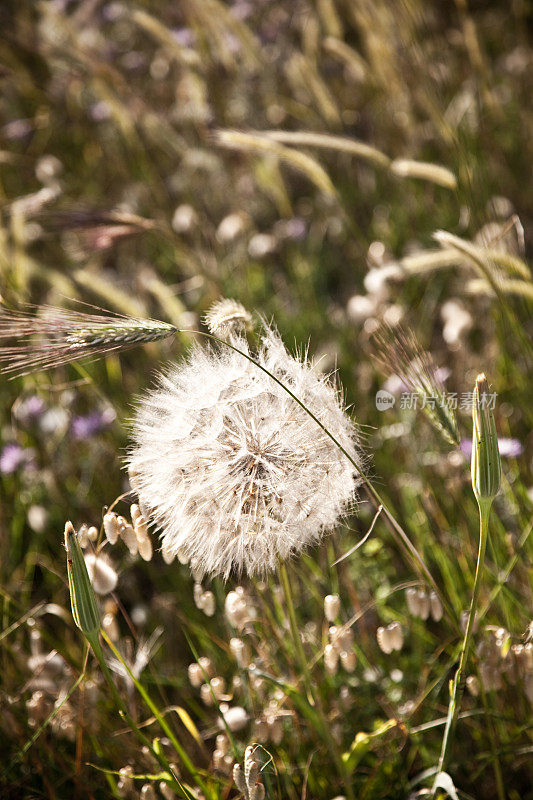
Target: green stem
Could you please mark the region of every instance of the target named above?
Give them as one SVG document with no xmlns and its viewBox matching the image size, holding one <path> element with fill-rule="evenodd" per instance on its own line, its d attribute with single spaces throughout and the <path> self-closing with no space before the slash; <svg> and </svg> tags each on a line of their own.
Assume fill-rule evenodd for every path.
<svg viewBox="0 0 533 800">
<path fill-rule="evenodd" d="M 337 750 L 330 732 L 328 722 L 319 699 L 314 690 L 312 678 L 302 642 L 296 616 L 288 574 L 285 564 L 280 561 L 279 572 L 285 598 L 293 642 L 304 678 L 308 702 L 314 706 L 321 729 L 321 733 L 327 744 L 339 774 L 344 783 L 347 800 L 354 800 L 353 791 L 349 772 Z"/>
<path fill-rule="evenodd" d="M 477 608 L 488 535 L 488 524 L 492 499 L 479 501 L 480 537 L 472 597 L 469 612 L 466 629 L 461 649 L 458 668 L 453 681 L 450 700 L 438 768 L 439 773 L 445 770 L 453 738 L 458 713 L 463 695 L 465 682 L 463 676 L 467 662 Z"/>
<path fill-rule="evenodd" d="M 94 634 L 85 634 L 88 641 L 99 664 L 110 690 L 114 700 L 122 716 L 142 744 L 149 748 L 150 751 L 164 771 L 168 773 L 172 778 L 174 787 L 182 792 L 183 796 L 189 800 L 194 800 L 194 796 L 189 791 L 178 779 L 164 753 L 155 749 L 150 741 L 140 730 L 130 714 L 115 685 L 109 669 L 105 660 L 102 648 L 98 637 L 98 633 Z"/>
</svg>

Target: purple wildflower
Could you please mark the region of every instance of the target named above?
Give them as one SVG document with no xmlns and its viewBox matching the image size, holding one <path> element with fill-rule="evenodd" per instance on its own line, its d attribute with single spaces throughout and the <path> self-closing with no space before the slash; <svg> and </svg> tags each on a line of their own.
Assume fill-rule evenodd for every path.
<svg viewBox="0 0 533 800">
<path fill-rule="evenodd" d="M 25 398 L 21 399 L 14 404 L 13 411 L 13 415 L 19 424 L 25 426 L 30 424 L 38 419 L 45 411 L 46 407 L 43 399 L 36 395 L 30 395 Z"/>
<path fill-rule="evenodd" d="M 31 460 L 32 452 L 28 450 L 26 450 L 17 443 L 10 443 L 5 445 L 0 455 L 0 473 L 7 474 L 11 474 L 18 470 L 22 465 L 26 464 Z"/>
<path fill-rule="evenodd" d="M 116 413 L 112 408 L 108 407 L 101 411 L 93 412 L 87 415 L 81 415 L 73 418 L 71 425 L 71 431 L 74 439 L 82 440 L 87 439 L 99 432 L 114 421 L 116 417 Z"/>
</svg>

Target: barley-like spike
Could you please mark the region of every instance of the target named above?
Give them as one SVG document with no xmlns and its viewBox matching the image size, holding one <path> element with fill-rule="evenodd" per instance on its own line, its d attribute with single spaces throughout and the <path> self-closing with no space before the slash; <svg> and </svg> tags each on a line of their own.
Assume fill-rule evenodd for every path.
<svg viewBox="0 0 533 800">
<path fill-rule="evenodd" d="M 434 426 L 442 435 L 449 444 L 458 445 L 460 441 L 456 416 L 451 404 L 447 400 L 444 386 L 438 375 L 437 370 L 430 353 L 422 348 L 412 332 L 404 330 L 398 326 L 393 329 L 383 325 L 375 336 L 375 341 L 378 359 L 386 370 L 395 372 L 412 392 L 418 394 L 423 403 L 422 409 Z"/>
<path fill-rule="evenodd" d="M 114 351 L 122 351 L 138 345 L 159 340 L 175 334 L 177 330 L 174 326 L 157 320 L 135 318 L 106 311 L 101 315 L 45 306 L 28 306 L 28 311 L 16 310 L 0 307 L 0 340 L 16 340 L 14 344 L 0 347 L 0 371 L 15 377 L 69 363 L 90 356 L 101 356 Z"/>
</svg>

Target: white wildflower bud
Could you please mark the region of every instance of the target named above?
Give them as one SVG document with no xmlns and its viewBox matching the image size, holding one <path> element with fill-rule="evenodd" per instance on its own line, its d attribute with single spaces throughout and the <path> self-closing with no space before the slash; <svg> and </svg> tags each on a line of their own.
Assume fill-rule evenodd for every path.
<svg viewBox="0 0 533 800">
<path fill-rule="evenodd" d="M 156 800 L 156 795 L 154 790 L 151 784 L 146 783 L 142 786 L 141 790 L 140 795 L 141 800 Z"/>
<path fill-rule="evenodd" d="M 194 688 L 198 688 L 203 684 L 204 678 L 203 671 L 198 663 L 193 663 L 188 666 L 188 674 L 189 680 L 191 684 Z"/>
<path fill-rule="evenodd" d="M 210 658 L 206 656 L 203 656 L 198 659 L 198 663 L 201 668 L 206 675 L 210 678 L 214 677 L 214 673 L 215 675 L 213 664 Z"/>
<path fill-rule="evenodd" d="M 159 783 L 159 790 L 164 800 L 175 800 L 177 794 L 173 790 L 164 780 Z"/>
<path fill-rule="evenodd" d="M 119 534 L 132 555 L 137 554 L 138 549 L 137 538 L 133 528 L 123 516 L 120 515 L 116 517 L 119 530 Z"/>
<path fill-rule="evenodd" d="M 338 668 L 338 664 L 339 654 L 333 645 L 329 644 L 324 647 L 324 662 L 325 668 L 327 673 L 331 675 L 336 675 Z"/>
<path fill-rule="evenodd" d="M 223 699 L 225 692 L 225 682 L 224 678 L 218 676 L 211 679 L 211 687 L 216 699 L 219 700 Z"/>
<path fill-rule="evenodd" d="M 190 559 L 190 558 L 184 549 L 180 548 L 179 547 L 176 553 L 176 556 L 180 564 L 185 565 L 189 563 Z"/>
<path fill-rule="evenodd" d="M 328 632 L 329 642 L 338 653 L 343 649 L 341 641 L 341 629 L 336 626 L 330 626 Z"/>
<path fill-rule="evenodd" d="M 216 735 L 216 747 L 224 756 L 230 752 L 230 743 L 228 737 L 223 733 Z"/>
<path fill-rule="evenodd" d="M 348 672 L 351 673 L 355 670 L 356 664 L 356 653 L 352 650 L 347 651 L 342 651 L 340 654 L 340 659 L 342 667 Z"/>
<path fill-rule="evenodd" d="M 125 796 L 133 792 L 134 786 L 133 780 L 131 776 L 133 775 L 133 768 L 129 765 L 124 767 L 119 770 L 119 777 L 120 777 L 118 789 L 121 796 Z"/>
<path fill-rule="evenodd" d="M 350 626 L 346 628 L 341 628 L 339 632 L 339 639 L 341 647 L 345 651 L 349 651 L 353 647 L 354 639 L 354 635 L 353 630 Z"/>
<path fill-rule="evenodd" d="M 138 550 L 139 554 L 144 561 L 151 561 L 153 554 L 153 550 L 151 541 L 149 537 L 147 537 L 137 539 Z"/>
<path fill-rule="evenodd" d="M 424 589 L 419 589 L 417 592 L 417 602 L 418 616 L 423 620 L 427 620 L 429 616 L 430 612 L 430 601 L 429 597 L 427 593 Z"/>
<path fill-rule="evenodd" d="M 99 531 L 98 530 L 95 526 L 90 526 L 87 531 L 87 537 L 89 541 L 95 543 L 98 538 Z"/>
<path fill-rule="evenodd" d="M 167 565 L 171 564 L 175 557 L 175 555 L 172 550 L 172 549 L 167 546 L 163 546 L 161 549 L 162 558 Z"/>
<path fill-rule="evenodd" d="M 229 753 L 224 756 L 224 773 L 227 775 L 233 774 L 232 773 L 234 763 L 234 759 L 230 753 Z"/>
<path fill-rule="evenodd" d="M 101 595 L 105 595 L 115 590 L 118 580 L 118 575 L 110 561 L 93 553 L 89 553 L 84 556 L 88 575 L 95 592 Z"/>
<path fill-rule="evenodd" d="M 242 232 L 249 222 L 249 216 L 244 212 L 234 212 L 223 218 L 218 227 L 216 233 L 216 237 L 219 242 L 223 243 L 231 241 Z"/>
<path fill-rule="evenodd" d="M 280 717 L 270 716 L 267 720 L 269 731 L 269 735 L 271 740 L 274 745 L 278 746 L 281 742 L 283 738 L 283 726 Z"/>
<path fill-rule="evenodd" d="M 435 591 L 430 591 L 430 603 L 431 615 L 434 621 L 437 622 L 441 620 L 443 615 L 443 607 L 439 597 L 438 596 Z"/>
<path fill-rule="evenodd" d="M 233 637 L 230 641 L 230 649 L 234 656 L 240 668 L 246 668 L 250 662 L 250 656 L 249 649 L 244 641 L 239 638 Z"/>
<path fill-rule="evenodd" d="M 260 695 L 264 693 L 265 687 L 265 679 L 259 676 L 254 674 L 255 665 L 252 662 L 249 666 L 249 673 L 250 683 L 255 692 Z"/>
<path fill-rule="evenodd" d="M 339 690 L 339 702 L 341 707 L 343 711 L 347 711 L 351 709 L 353 702 L 349 687 L 345 686 L 341 686 Z"/>
<path fill-rule="evenodd" d="M 231 625 L 236 628 L 242 628 L 248 617 L 247 603 L 244 597 L 236 591 L 230 591 L 227 596 L 225 602 L 225 613 Z"/>
<path fill-rule="evenodd" d="M 107 613 L 103 616 L 102 623 L 102 627 L 105 632 L 111 640 L 115 642 L 119 639 L 120 633 L 117 621 L 115 615 L 111 613 Z"/>
<path fill-rule="evenodd" d="M 324 599 L 324 612 L 327 622 L 334 622 L 338 616 L 340 612 L 340 599 L 339 595 L 335 594 L 336 595 L 327 595 Z"/>
<path fill-rule="evenodd" d="M 266 743 L 268 739 L 269 730 L 266 722 L 263 718 L 259 718 L 254 721 L 254 740 L 260 743 Z"/>
<path fill-rule="evenodd" d="M 418 616 L 418 608 L 417 591 L 414 587 L 410 587 L 406 589 L 405 594 L 407 605 L 409 612 L 412 616 Z"/>
<path fill-rule="evenodd" d="M 238 790 L 242 793 L 246 795 L 247 791 L 246 781 L 245 780 L 244 771 L 241 764 L 236 763 L 233 768 L 233 779 L 236 786 Z"/>
<path fill-rule="evenodd" d="M 376 632 L 376 636 L 378 644 L 380 648 L 385 654 L 389 654 L 392 652 L 393 648 L 389 632 L 387 628 L 380 626 Z"/>
<path fill-rule="evenodd" d="M 232 679 L 232 689 L 234 694 L 235 694 L 239 693 L 242 689 L 243 687 L 243 683 L 242 678 L 238 675 L 234 675 Z"/>
<path fill-rule="evenodd" d="M 232 706 L 225 709 L 222 714 L 223 719 L 219 718 L 219 727 L 224 728 L 227 726 L 231 732 L 237 732 L 245 728 L 248 723 L 249 719 L 248 715 L 245 709 L 239 706 Z"/>
<path fill-rule="evenodd" d="M 225 767 L 225 753 L 218 749 L 215 749 L 212 756 L 213 769 L 216 771 L 224 771 Z"/>
<path fill-rule="evenodd" d="M 142 627 L 146 625 L 148 618 L 148 610 L 146 606 L 142 604 L 136 604 L 131 610 L 130 614 L 131 620 L 136 627 Z"/>
<path fill-rule="evenodd" d="M 198 221 L 198 217 L 193 207 L 188 204 L 180 204 L 175 210 L 172 219 L 171 225 L 176 233 L 187 233 Z"/>
<path fill-rule="evenodd" d="M 258 779 L 260 772 L 260 766 L 254 755 L 255 751 L 254 746 L 250 745 L 245 749 L 244 764 L 244 771 L 246 783 L 249 789 L 253 787 Z"/>
<path fill-rule="evenodd" d="M 43 184 L 48 185 L 53 184 L 55 180 L 63 172 L 63 164 L 57 157 L 51 154 L 45 154 L 38 159 L 35 168 L 35 174 L 38 181 Z"/>
<path fill-rule="evenodd" d="M 138 504 L 132 504 L 130 507 L 130 511 L 132 522 L 137 538 L 141 539 L 145 538 L 149 535 L 147 522 Z"/>
<path fill-rule="evenodd" d="M 117 519 L 117 516 L 114 512 L 106 513 L 103 519 L 104 531 L 106 537 L 109 543 L 113 545 L 117 542 L 119 535 L 119 527 Z"/>
<path fill-rule="evenodd" d="M 215 597 L 212 591 L 203 592 L 200 598 L 200 603 L 199 607 L 208 617 L 212 617 L 214 615 L 216 608 Z"/>
<path fill-rule="evenodd" d="M 391 645 L 393 650 L 401 650 L 403 643 L 403 632 L 401 626 L 399 622 L 394 621 L 387 626 L 389 641 Z"/>
<path fill-rule="evenodd" d="M 204 704 L 208 706 L 214 706 L 214 700 L 210 686 L 207 684 L 202 684 L 200 688 L 200 693 L 201 699 Z"/>
<path fill-rule="evenodd" d="M 203 570 L 202 566 L 197 558 L 190 558 L 189 561 L 192 576 L 195 582 L 199 583 L 203 580 L 205 570 Z"/>
<path fill-rule="evenodd" d="M 35 504 L 29 507 L 27 514 L 27 520 L 29 525 L 35 532 L 40 533 L 44 532 L 48 523 L 49 517 L 49 513 L 43 506 Z"/>
<path fill-rule="evenodd" d="M 88 546 L 89 542 L 88 531 L 88 527 L 85 523 L 78 529 L 77 536 L 80 547 L 84 549 Z"/>
<path fill-rule="evenodd" d="M 291 357 L 276 332 L 265 330 L 256 358 L 267 374 L 237 352 L 219 348 L 195 348 L 186 361 L 174 366 L 140 404 L 133 427 L 133 443 L 128 456 L 140 505 L 149 508 L 152 521 L 162 530 L 162 545 L 174 553 L 181 549 L 194 564 L 195 577 L 220 574 L 226 576 L 233 570 L 255 574 L 276 568 L 280 560 L 318 541 L 323 532 L 334 528 L 345 511 L 352 505 L 360 479 L 354 466 L 301 406 L 288 396 L 282 385 L 290 385 L 296 396 L 305 395 L 306 408 L 320 418 L 324 427 L 335 431 L 335 437 L 356 464 L 362 463 L 356 428 L 340 404 L 338 392 L 304 360 Z M 244 339 L 238 341 L 239 350 L 248 350 Z M 278 386 L 267 373 L 271 373 L 282 384 Z M 165 458 L 161 458 L 162 446 L 166 446 Z M 242 616 L 243 608 L 232 613 Z"/>
<path fill-rule="evenodd" d="M 249 796 L 251 800 L 264 800 L 265 796 L 265 788 L 263 784 L 258 782 L 254 786 L 250 788 Z"/>
<path fill-rule="evenodd" d="M 33 629 L 30 634 L 30 650 L 33 655 L 37 655 L 41 654 L 42 650 L 42 636 L 39 630 Z M 32 619 L 32 624 L 35 624 L 35 620 Z M 29 625 L 29 619 L 28 622 Z"/>
<path fill-rule="evenodd" d="M 201 609 L 201 599 L 203 592 L 203 588 L 201 583 L 195 582 L 193 588 L 193 599 L 196 607 Z"/>
</svg>

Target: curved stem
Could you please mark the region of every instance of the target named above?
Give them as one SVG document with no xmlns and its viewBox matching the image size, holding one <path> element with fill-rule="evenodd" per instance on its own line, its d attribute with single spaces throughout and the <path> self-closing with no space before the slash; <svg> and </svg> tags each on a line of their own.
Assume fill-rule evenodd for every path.
<svg viewBox="0 0 533 800">
<path fill-rule="evenodd" d="M 313 420 L 351 463 L 362 480 L 377 508 L 381 506 L 394 532 L 399 536 L 402 543 L 408 551 L 412 559 L 422 571 L 437 595 L 451 620 L 454 621 L 454 616 L 446 600 L 442 596 L 435 580 L 407 534 L 387 506 L 379 493 L 361 467 L 337 439 L 309 408 L 280 380 L 250 355 L 229 342 L 214 335 L 203 331 L 192 331 L 225 346 L 226 346 L 252 363 L 269 377 L 287 393 Z"/>
<path fill-rule="evenodd" d="M 460 653 L 458 668 L 453 681 L 447 717 L 438 768 L 439 773 L 445 770 L 451 746 L 458 713 L 464 691 L 465 680 L 463 676 L 468 657 L 478 602 L 488 534 L 488 524 L 492 499 L 479 502 L 480 535 L 473 591 L 466 628 Z"/>
</svg>

